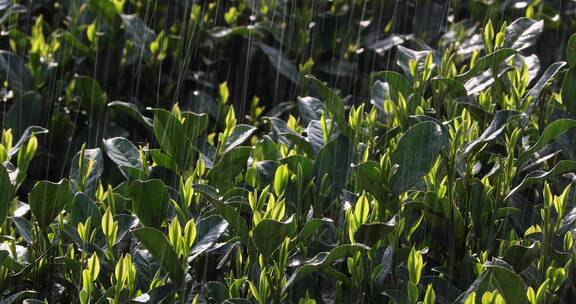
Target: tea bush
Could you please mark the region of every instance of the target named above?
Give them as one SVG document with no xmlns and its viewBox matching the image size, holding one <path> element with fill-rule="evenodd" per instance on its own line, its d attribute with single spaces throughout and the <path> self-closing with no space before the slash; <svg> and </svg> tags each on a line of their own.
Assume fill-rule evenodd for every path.
<svg viewBox="0 0 576 304">
<path fill-rule="evenodd" d="M 3 303 L 425 303 L 571 303 L 576 295 L 576 195 L 576 66 L 575 3 L 562 1 L 395 1 L 190 1 L 110 0 L 16 1 L 0 1 L 0 65 L 4 103 L 0 158 L 0 297 Z M 417 20 L 398 18 L 400 13 L 413 13 Z"/>
</svg>

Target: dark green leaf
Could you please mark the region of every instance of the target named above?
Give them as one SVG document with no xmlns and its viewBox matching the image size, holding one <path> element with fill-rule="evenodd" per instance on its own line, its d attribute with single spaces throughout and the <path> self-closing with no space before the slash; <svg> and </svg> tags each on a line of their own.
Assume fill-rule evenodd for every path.
<svg viewBox="0 0 576 304">
<path fill-rule="evenodd" d="M 8 172 L 4 166 L 0 164 L 0 224 L 4 223 L 5 220 L 8 215 L 12 203 L 13 189 Z"/>
<path fill-rule="evenodd" d="M 121 242 L 131 229 L 135 228 L 139 223 L 137 217 L 133 216 L 134 215 L 122 214 L 118 214 L 113 217 L 113 220 L 118 222 L 118 230 L 117 239 L 115 244 Z"/>
<path fill-rule="evenodd" d="M 184 119 L 183 125 L 185 134 L 188 139 L 193 139 L 199 136 L 204 133 L 208 126 L 209 121 L 208 116 L 206 113 L 198 114 L 191 112 L 183 112 L 182 115 Z"/>
<path fill-rule="evenodd" d="M 13 271 L 13 272 L 17 273 L 21 271 L 25 268 L 25 265 L 23 265 L 16 260 L 7 250 L 0 250 L 0 266 L 2 266 L 9 270 Z"/>
<path fill-rule="evenodd" d="M 191 144 L 186 138 L 186 134 L 184 128 L 179 120 L 171 113 L 163 109 L 153 109 L 154 115 L 153 127 L 155 136 L 163 150 L 172 156 L 181 170 L 187 170 L 193 165 L 193 150 Z"/>
<path fill-rule="evenodd" d="M 359 164 L 354 167 L 358 181 L 362 188 L 375 195 L 380 198 L 385 192 L 385 184 L 381 175 L 380 168 L 379 164 L 374 161 L 368 161 Z"/>
<path fill-rule="evenodd" d="M 481 108 L 479 104 L 475 102 L 475 100 L 471 98 L 463 97 L 465 98 L 457 98 L 456 101 L 458 106 L 461 106 L 466 108 L 470 113 L 474 119 L 480 122 L 483 122 L 489 120 L 493 120 L 494 116 L 495 115 L 489 112 L 488 112 Z"/>
<path fill-rule="evenodd" d="M 86 76 L 76 76 L 70 85 L 70 89 L 71 89 L 73 93 L 79 100 L 80 107 L 89 113 L 93 118 L 97 118 L 102 114 L 106 107 L 107 102 L 107 98 L 99 83 L 94 79 L 90 77 Z"/>
<path fill-rule="evenodd" d="M 424 61 L 427 56 L 431 53 L 430 49 L 418 51 L 400 45 L 397 47 L 397 51 L 396 58 L 397 56 L 396 62 L 400 67 L 404 71 L 405 75 L 410 75 L 409 61 L 413 60 L 417 62 L 417 71 L 422 73 L 424 66 Z"/>
<path fill-rule="evenodd" d="M 572 172 L 576 171 L 576 161 L 570 160 L 561 160 L 549 171 L 536 171 L 532 172 L 525 177 L 520 184 L 513 189 L 508 194 L 505 199 L 507 199 L 511 197 L 515 194 L 531 185 L 542 181 L 548 178 L 564 174 L 565 173 Z"/>
<path fill-rule="evenodd" d="M 270 259 L 272 254 L 280 245 L 286 237 L 292 237 L 295 233 L 296 227 L 292 217 L 284 222 L 268 219 L 263 220 L 252 230 L 252 236 L 255 246 L 264 257 L 266 259 Z"/>
<path fill-rule="evenodd" d="M 131 167 L 136 168 L 140 168 L 141 164 L 139 151 L 130 141 L 125 138 L 121 137 L 115 137 L 103 141 L 103 145 L 106 151 L 108 156 L 119 166 Z"/>
<path fill-rule="evenodd" d="M 291 286 L 293 284 L 306 276 L 318 271 L 323 268 L 330 266 L 336 261 L 345 257 L 348 257 L 359 251 L 364 252 L 371 248 L 361 244 L 349 244 L 336 247 L 329 252 L 321 252 L 319 253 L 311 259 L 305 262 L 299 267 L 296 270 L 289 279 L 283 290 L 288 290 Z"/>
<path fill-rule="evenodd" d="M 522 101 L 523 104 L 526 104 L 528 102 L 528 98 L 530 98 L 531 102 L 527 112 L 529 114 L 533 105 L 538 102 L 541 95 L 545 87 L 552 81 L 555 76 L 566 64 L 565 62 L 558 62 L 549 66 L 547 69 L 538 81 L 532 88 L 525 96 Z"/>
<path fill-rule="evenodd" d="M 126 64 L 132 64 L 137 62 L 142 59 L 147 59 L 151 57 L 150 45 L 155 39 L 156 35 L 152 29 L 150 29 L 142 19 L 136 15 L 129 15 L 123 14 L 121 16 L 124 26 L 124 30 L 133 46 L 130 53 L 126 61 Z"/>
<path fill-rule="evenodd" d="M 213 216 L 218 218 L 219 222 L 213 226 L 211 226 L 208 232 L 201 236 L 201 230 L 204 220 L 199 222 L 197 226 L 198 228 L 198 235 L 199 241 L 197 241 L 193 248 L 188 257 L 188 262 L 191 262 L 198 256 L 210 249 L 227 230 L 229 223 L 225 220 L 221 220 L 221 218 L 217 216 Z"/>
<path fill-rule="evenodd" d="M 17 138 L 22 135 L 22 133 L 26 127 L 41 124 L 43 117 L 43 100 L 41 95 L 34 91 L 29 91 L 16 99 L 6 114 L 5 119 L 5 128 L 11 128 L 13 136 Z"/>
<path fill-rule="evenodd" d="M 74 196 L 70 188 L 70 184 L 67 179 L 63 179 L 57 183 L 46 181 L 41 181 L 36 184 L 29 195 L 29 200 L 30 208 L 36 219 L 40 227 L 44 230 L 46 230 L 50 224 L 64 208 L 69 203 L 73 200 Z"/>
<path fill-rule="evenodd" d="M 234 130 L 227 139 L 223 147 L 223 153 L 226 153 L 230 151 L 243 143 L 249 139 L 254 133 L 257 129 L 255 127 L 243 124 L 236 126 Z"/>
<path fill-rule="evenodd" d="M 102 17 L 107 27 L 112 31 L 114 31 L 120 27 L 121 21 L 120 15 L 119 15 L 113 2 L 106 0 L 89 0 L 88 5 L 89 9 L 93 11 L 95 15 Z"/>
<path fill-rule="evenodd" d="M 389 99 L 389 89 L 386 83 L 382 81 L 376 80 L 373 84 L 371 89 L 370 102 L 373 105 L 377 108 L 380 114 L 380 119 L 383 120 L 385 119 L 384 100 Z"/>
<path fill-rule="evenodd" d="M 366 46 L 367 50 L 368 49 L 374 50 L 375 53 L 381 56 L 387 53 L 386 52 L 394 47 L 402 44 L 406 41 L 407 35 L 402 35 L 394 34 L 390 36 L 382 39 L 375 39 L 370 41 Z M 381 37 L 376 37 L 379 38 Z"/>
<path fill-rule="evenodd" d="M 10 158 L 11 157 L 15 156 L 23 145 L 28 142 L 29 139 L 34 135 L 43 134 L 48 133 L 48 130 L 42 127 L 36 126 L 30 126 L 23 132 L 19 140 L 13 146 L 9 153 Z"/>
<path fill-rule="evenodd" d="M 309 237 L 315 234 L 318 229 L 323 226 L 333 224 L 333 220 L 329 218 L 312 218 L 307 221 L 303 226 L 299 233 L 291 242 L 291 246 L 294 246 L 303 241 Z"/>
<path fill-rule="evenodd" d="M 371 223 L 367 224 L 361 224 L 358 228 L 354 235 L 355 241 L 364 244 L 368 246 L 373 246 L 377 242 L 384 239 L 390 232 L 394 231 L 395 225 L 391 223 Z"/>
<path fill-rule="evenodd" d="M 11 295 L 3 299 L 1 303 L 3 304 L 22 303 L 25 298 L 30 298 L 38 296 L 38 292 L 29 290 L 25 290 L 27 291 L 21 291 Z"/>
<path fill-rule="evenodd" d="M 250 157 L 252 151 L 252 147 L 241 146 L 230 150 L 222 156 L 222 158 L 211 171 L 214 178 L 213 180 L 220 190 L 225 191 L 234 185 L 234 180 L 246 167 L 248 158 Z"/>
<path fill-rule="evenodd" d="M 538 258 L 539 252 L 538 247 L 537 249 L 533 243 L 531 246 L 515 245 L 510 246 L 506 251 L 503 260 L 510 264 L 514 269 L 517 273 L 521 273 L 528 267 Z"/>
<path fill-rule="evenodd" d="M 215 281 L 210 281 L 205 284 L 206 286 L 207 292 L 213 300 L 214 300 L 219 303 L 221 303 L 228 299 L 230 297 L 228 288 L 223 283 Z"/>
<path fill-rule="evenodd" d="M 152 130 L 153 124 L 153 120 L 143 115 L 134 104 L 120 101 L 113 101 L 108 104 L 109 108 L 118 110 L 125 113 L 133 118 L 147 128 Z"/>
<path fill-rule="evenodd" d="M 302 169 L 304 180 L 311 178 L 313 173 L 313 165 L 309 159 L 300 155 L 292 155 L 280 160 L 281 163 L 286 164 L 291 172 L 298 172 L 299 165 Z"/>
<path fill-rule="evenodd" d="M 351 130 L 347 122 L 344 105 L 342 98 L 337 94 L 318 79 L 311 75 L 307 75 L 306 78 L 307 82 L 311 83 L 318 91 L 325 104 L 327 110 L 332 116 L 331 118 L 335 121 L 339 128 L 340 132 L 347 136 L 351 136 Z"/>
<path fill-rule="evenodd" d="M 260 141 L 256 145 L 254 153 L 254 157 L 261 160 L 266 160 L 275 161 L 279 159 L 281 155 L 279 147 L 275 141 L 268 135 L 264 135 Z"/>
<path fill-rule="evenodd" d="M 12 219 L 17 230 L 20 236 L 22 236 L 26 242 L 30 245 L 33 244 L 32 228 L 32 224 L 29 221 L 22 217 L 18 216 L 13 216 Z"/>
<path fill-rule="evenodd" d="M 410 95 L 414 93 L 412 87 L 406 79 L 402 75 L 397 72 L 389 71 L 385 71 L 381 72 L 378 72 L 373 75 L 374 79 L 383 81 L 384 84 L 387 85 L 387 88 L 389 96 L 383 96 L 386 98 L 394 100 L 398 100 L 400 92 L 407 100 Z"/>
<path fill-rule="evenodd" d="M 559 119 L 547 125 L 546 127 L 535 144 L 529 148 L 518 157 L 518 163 L 521 164 L 529 157 L 550 142 L 554 139 L 573 127 L 576 127 L 576 120 L 570 119 Z"/>
<path fill-rule="evenodd" d="M 318 153 L 325 144 L 324 139 L 323 131 L 320 120 L 312 120 L 309 124 L 306 130 L 307 138 L 313 147 L 315 152 Z M 329 140 L 335 139 L 338 135 L 338 131 L 333 131 L 332 136 Z M 332 125 L 332 120 L 328 119 L 326 121 L 329 130 Z"/>
<path fill-rule="evenodd" d="M 562 102 L 569 111 L 576 114 L 576 67 L 571 67 L 567 72 L 564 78 L 561 89 Z"/>
<path fill-rule="evenodd" d="M 174 293 L 178 289 L 172 284 L 167 284 L 154 288 L 147 292 L 135 298 L 128 302 L 133 304 L 140 303 L 160 303 L 169 296 Z"/>
<path fill-rule="evenodd" d="M 353 148 L 349 140 L 345 137 L 341 135 L 323 147 L 319 153 L 314 163 L 313 170 L 315 174 L 318 185 L 326 175 L 327 175 L 329 184 L 332 188 L 332 198 L 337 197 L 346 185 L 349 173 L 351 169 L 350 166 L 353 160 Z"/>
<path fill-rule="evenodd" d="M 490 68 L 497 67 L 508 58 L 516 53 L 517 51 L 513 49 L 507 48 L 502 48 L 492 53 L 478 59 L 473 67 L 465 73 L 457 76 L 456 80 L 464 82 L 471 78 L 480 74 Z"/>
<path fill-rule="evenodd" d="M 503 132 L 507 124 L 514 118 L 523 114 L 519 112 L 514 110 L 503 110 L 497 112 L 493 120 L 486 130 L 476 139 L 469 143 L 465 146 L 462 152 L 462 156 L 467 156 L 472 150 L 478 146 L 478 145 L 496 140 Z"/>
<path fill-rule="evenodd" d="M 79 192 L 75 196 L 71 203 L 66 207 L 67 211 L 70 215 L 69 224 L 76 228 L 79 223 L 85 223 L 89 216 L 91 219 L 91 230 L 101 226 L 101 215 L 99 210 L 97 206 L 90 199 L 86 194 Z"/>
<path fill-rule="evenodd" d="M 215 159 L 216 157 L 216 148 L 211 144 L 204 138 L 200 139 L 200 138 L 194 141 L 192 146 L 195 151 L 198 152 L 205 163 L 206 167 L 210 169 L 213 168 Z"/>
<path fill-rule="evenodd" d="M 567 45 L 566 53 L 568 64 L 569 62 L 570 67 L 572 67 L 576 66 L 576 34 L 572 34 L 569 39 Z"/>
<path fill-rule="evenodd" d="M 109 158 L 114 162 L 125 177 L 129 180 L 136 179 L 140 177 L 142 169 L 142 164 L 140 158 L 140 151 L 128 140 L 122 137 L 116 137 L 104 140 L 103 141 L 103 146 Z M 155 155 L 152 155 L 153 160 L 161 167 L 165 163 L 154 158 Z M 175 169 L 175 164 L 174 166 L 169 169 Z"/>
<path fill-rule="evenodd" d="M 290 80 L 293 84 L 298 84 L 300 78 L 300 74 L 298 69 L 285 55 L 282 50 L 263 44 L 258 44 L 262 50 L 266 55 L 276 70 L 282 75 Z"/>
<path fill-rule="evenodd" d="M 88 169 L 88 163 L 91 159 L 92 164 L 86 180 L 85 188 L 81 190 L 81 172 L 79 166 L 80 151 L 76 154 L 72 161 L 70 172 L 70 178 L 72 189 L 75 192 L 81 191 L 91 195 L 95 193 L 98 187 L 98 182 L 104 170 L 103 158 L 100 148 L 94 149 L 86 149 L 83 162 L 83 166 Z"/>
<path fill-rule="evenodd" d="M 130 187 L 130 194 L 132 198 L 133 206 L 133 211 L 141 221 L 143 225 L 153 227 L 160 228 L 166 217 L 170 198 L 164 184 L 161 180 L 154 179 L 145 181 L 137 180 L 132 183 Z"/>
<path fill-rule="evenodd" d="M 31 75 L 27 68 L 24 60 L 15 54 L 11 52 L 4 50 L 0 50 L 0 69 L 2 77 L 6 79 L 11 87 L 20 94 L 27 90 L 31 88 L 33 84 Z"/>
<path fill-rule="evenodd" d="M 542 33 L 544 28 L 544 23 L 542 20 L 538 21 L 528 18 L 519 18 L 512 23 L 506 28 L 504 46 L 506 48 L 510 48 L 515 49 L 519 51 L 530 47 L 536 44 L 538 39 Z"/>
<path fill-rule="evenodd" d="M 224 204 L 220 199 L 220 197 L 216 189 L 213 188 L 208 185 L 197 185 L 192 186 L 194 189 L 205 196 L 216 210 L 229 224 L 239 235 L 245 244 L 249 244 L 249 232 L 248 227 L 245 221 L 237 211 L 228 205 Z"/>
<path fill-rule="evenodd" d="M 168 273 L 173 282 L 179 284 L 183 282 L 184 278 L 184 272 L 178 256 L 170 244 L 167 237 L 157 229 L 149 227 L 143 227 L 133 231 L 133 233 L 143 245 L 160 264 L 162 268 Z"/>
<path fill-rule="evenodd" d="M 525 285 L 521 278 L 517 274 L 512 271 L 500 266 L 493 265 L 489 265 L 485 267 L 487 267 L 492 274 L 492 281 L 495 286 L 503 297 L 506 303 L 513 304 L 522 304 L 529 303 L 528 299 L 525 292 Z"/>
<path fill-rule="evenodd" d="M 464 292 L 456 299 L 455 303 L 464 304 L 469 295 L 473 292 L 477 293 L 476 294 L 476 299 L 475 304 L 482 304 L 482 297 L 477 295 L 483 295 L 487 291 L 491 291 L 494 289 L 490 285 L 491 273 L 488 271 L 483 271 L 476 279 L 468 288 L 465 292 Z"/>
<path fill-rule="evenodd" d="M 448 136 L 442 127 L 436 123 L 431 121 L 427 121 L 418 124 L 409 129 L 399 140 L 396 150 L 392 153 L 391 158 L 392 162 L 398 165 L 398 169 L 392 177 L 391 184 L 392 191 L 396 194 L 400 194 L 408 190 L 418 182 L 431 168 L 439 154 L 441 149 L 448 144 Z"/>
<path fill-rule="evenodd" d="M 431 80 L 432 85 L 433 84 L 442 84 L 446 86 L 447 92 L 451 94 L 454 97 L 459 97 L 468 96 L 468 92 L 465 86 L 461 83 L 452 78 L 448 78 L 436 77 Z"/>
<path fill-rule="evenodd" d="M 395 289 L 391 289 L 384 292 L 382 293 L 386 296 L 392 300 L 392 303 L 401 304 L 408 304 L 411 302 L 410 301 L 407 295 L 403 292 L 399 290 Z"/>
<path fill-rule="evenodd" d="M 244 36 L 248 37 L 251 36 L 255 36 L 262 37 L 263 34 L 258 27 L 252 26 L 239 26 L 237 27 L 231 28 L 219 27 L 215 27 L 211 30 L 209 34 L 213 37 L 218 39 L 222 39 L 227 38 L 233 36 Z"/>
<path fill-rule="evenodd" d="M 276 169 L 278 168 L 278 162 L 274 161 L 269 161 L 265 160 L 267 161 L 259 161 L 254 163 L 254 165 L 258 173 L 258 180 L 260 184 L 272 184 L 274 180 L 275 176 Z"/>
<path fill-rule="evenodd" d="M 319 99 L 309 96 L 304 97 L 298 97 L 298 110 L 299 116 L 303 125 L 307 125 L 313 120 L 320 120 L 321 116 L 321 112 L 325 112 L 324 104 Z"/>
<path fill-rule="evenodd" d="M 163 152 L 159 149 L 150 149 L 152 150 L 148 150 L 148 152 L 154 162 L 155 165 L 160 167 L 169 169 L 176 172 L 178 167 L 173 158 L 169 155 Z M 123 172 L 126 170 L 122 170 Z"/>
</svg>

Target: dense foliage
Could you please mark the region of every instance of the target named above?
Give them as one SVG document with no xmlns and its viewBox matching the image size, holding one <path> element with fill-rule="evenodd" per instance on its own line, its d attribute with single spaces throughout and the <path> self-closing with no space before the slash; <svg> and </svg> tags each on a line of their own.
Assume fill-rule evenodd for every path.
<svg viewBox="0 0 576 304">
<path fill-rule="evenodd" d="M 305 1 L 261 0 L 215 1 L 96 0 L 30 1 L 0 0 L 0 67 L 3 129 L 0 142 L 0 294 L 1 303 L 347 303 L 571 303 L 576 296 L 576 187 L 571 186 L 576 177 L 576 39 L 576 6 L 574 1 L 407 0 Z"/>
</svg>

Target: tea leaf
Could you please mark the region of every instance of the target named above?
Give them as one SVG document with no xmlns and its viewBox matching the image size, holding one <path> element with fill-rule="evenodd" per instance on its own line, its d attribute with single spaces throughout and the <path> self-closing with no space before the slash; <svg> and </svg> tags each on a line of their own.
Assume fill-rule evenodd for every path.
<svg viewBox="0 0 576 304">
<path fill-rule="evenodd" d="M 236 126 L 233 131 L 227 139 L 223 147 L 223 153 L 226 153 L 237 147 L 249 139 L 255 132 L 257 128 L 247 125 L 242 124 Z"/>
<path fill-rule="evenodd" d="M 169 200 L 169 196 L 165 186 L 161 180 L 154 179 L 145 181 L 137 180 L 130 185 L 130 195 L 132 199 L 133 207 L 133 211 L 141 221 L 143 225 L 158 228 L 160 228 L 166 217 L 168 210 Z"/>
<path fill-rule="evenodd" d="M 363 252 L 369 250 L 369 247 L 361 244 L 349 244 L 339 246 L 333 249 L 329 252 L 321 252 L 312 258 L 296 269 L 286 284 L 284 290 L 289 289 L 291 285 L 298 281 L 304 277 L 316 272 L 325 267 L 330 266 L 334 262 L 339 259 L 349 256 L 357 252 Z"/>
<path fill-rule="evenodd" d="M 524 291 L 525 286 L 523 281 L 518 275 L 511 271 L 503 267 L 494 265 L 489 265 L 487 267 L 492 275 L 494 285 L 505 299 L 506 303 L 528 303 L 528 300 Z"/>
<path fill-rule="evenodd" d="M 178 256 L 169 243 L 167 237 L 158 230 L 150 227 L 144 227 L 135 230 L 132 232 L 142 244 L 160 264 L 162 268 L 167 272 L 174 283 L 181 284 L 184 279 L 184 272 L 181 265 L 180 265 Z"/>
<path fill-rule="evenodd" d="M 568 160 L 561 160 L 549 171 L 536 171 L 532 172 L 525 177 L 518 186 L 517 186 L 509 192 L 505 199 L 508 199 L 522 190 L 531 185 L 535 183 L 540 182 L 548 178 L 560 175 L 569 172 L 576 171 L 576 161 Z"/>
<path fill-rule="evenodd" d="M 289 218 L 289 219 L 283 222 L 269 219 L 264 219 L 253 229 L 252 234 L 253 240 L 256 247 L 264 257 L 265 259 L 269 259 L 274 252 L 284 240 L 287 237 L 292 237 L 296 231 L 296 227 L 292 217 Z"/>
<path fill-rule="evenodd" d="M 509 48 L 515 49 L 519 51 L 530 47 L 536 44 L 537 41 L 542 33 L 544 29 L 544 23 L 542 20 L 538 21 L 528 18 L 520 18 L 516 20 L 506 28 L 505 36 L 504 47 Z"/>
<path fill-rule="evenodd" d="M 576 68 L 572 67 L 567 71 L 563 81 L 561 90 L 562 102 L 570 112 L 576 113 L 576 93 L 574 89 L 576 86 Z"/>
<path fill-rule="evenodd" d="M 434 122 L 429 121 L 420 123 L 409 129 L 400 139 L 397 147 L 391 156 L 391 161 L 399 166 L 391 181 L 391 189 L 396 194 L 400 194 L 408 190 L 416 184 L 430 170 L 438 155 L 441 149 L 448 144 L 448 139 L 447 135 L 441 126 Z"/>
<path fill-rule="evenodd" d="M 0 223 L 4 223 L 5 220 L 9 213 L 10 208 L 12 204 L 13 187 L 12 186 L 9 175 L 5 167 L 2 165 L 0 168 Z"/>
<path fill-rule="evenodd" d="M 128 140 L 122 137 L 115 137 L 103 141 L 103 145 L 107 154 L 113 162 L 120 167 L 141 168 L 140 154 L 137 148 Z"/>
<path fill-rule="evenodd" d="M 313 76 L 307 74 L 306 80 L 314 86 L 319 92 L 321 97 L 325 104 L 327 111 L 331 114 L 339 129 L 345 136 L 350 136 L 351 130 L 347 122 L 344 106 L 344 102 L 338 95 L 319 80 Z"/>
<path fill-rule="evenodd" d="M 276 70 L 282 75 L 289 79 L 293 84 L 298 84 L 300 78 L 300 74 L 297 67 L 289 60 L 281 50 L 264 44 L 259 44 L 261 49 L 268 58 Z"/>
<path fill-rule="evenodd" d="M 57 183 L 46 181 L 37 182 L 29 195 L 29 200 L 30 208 L 36 219 L 40 228 L 46 231 L 52 221 L 57 217 L 67 204 L 73 200 L 74 196 L 70 188 L 70 184 L 67 179 L 63 179 Z"/>
</svg>

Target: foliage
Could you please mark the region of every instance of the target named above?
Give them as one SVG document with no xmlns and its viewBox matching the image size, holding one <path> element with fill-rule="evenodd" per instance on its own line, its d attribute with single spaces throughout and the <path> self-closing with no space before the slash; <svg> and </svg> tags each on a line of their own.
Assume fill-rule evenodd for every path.
<svg viewBox="0 0 576 304">
<path fill-rule="evenodd" d="M 73 0 L 67 1 L 0 1 L 2 94 L 5 102 L 0 148 L 0 294 L 1 302 L 160 303 L 569 303 L 576 295 L 576 247 L 576 187 L 572 186 L 576 171 L 576 35 L 554 38 L 564 52 L 559 56 L 544 48 L 555 32 L 574 33 L 574 2 L 557 9 L 553 1 L 439 1 L 301 1 L 219 1 Z M 393 16 L 398 10 L 430 18 L 413 23 Z"/>
</svg>

